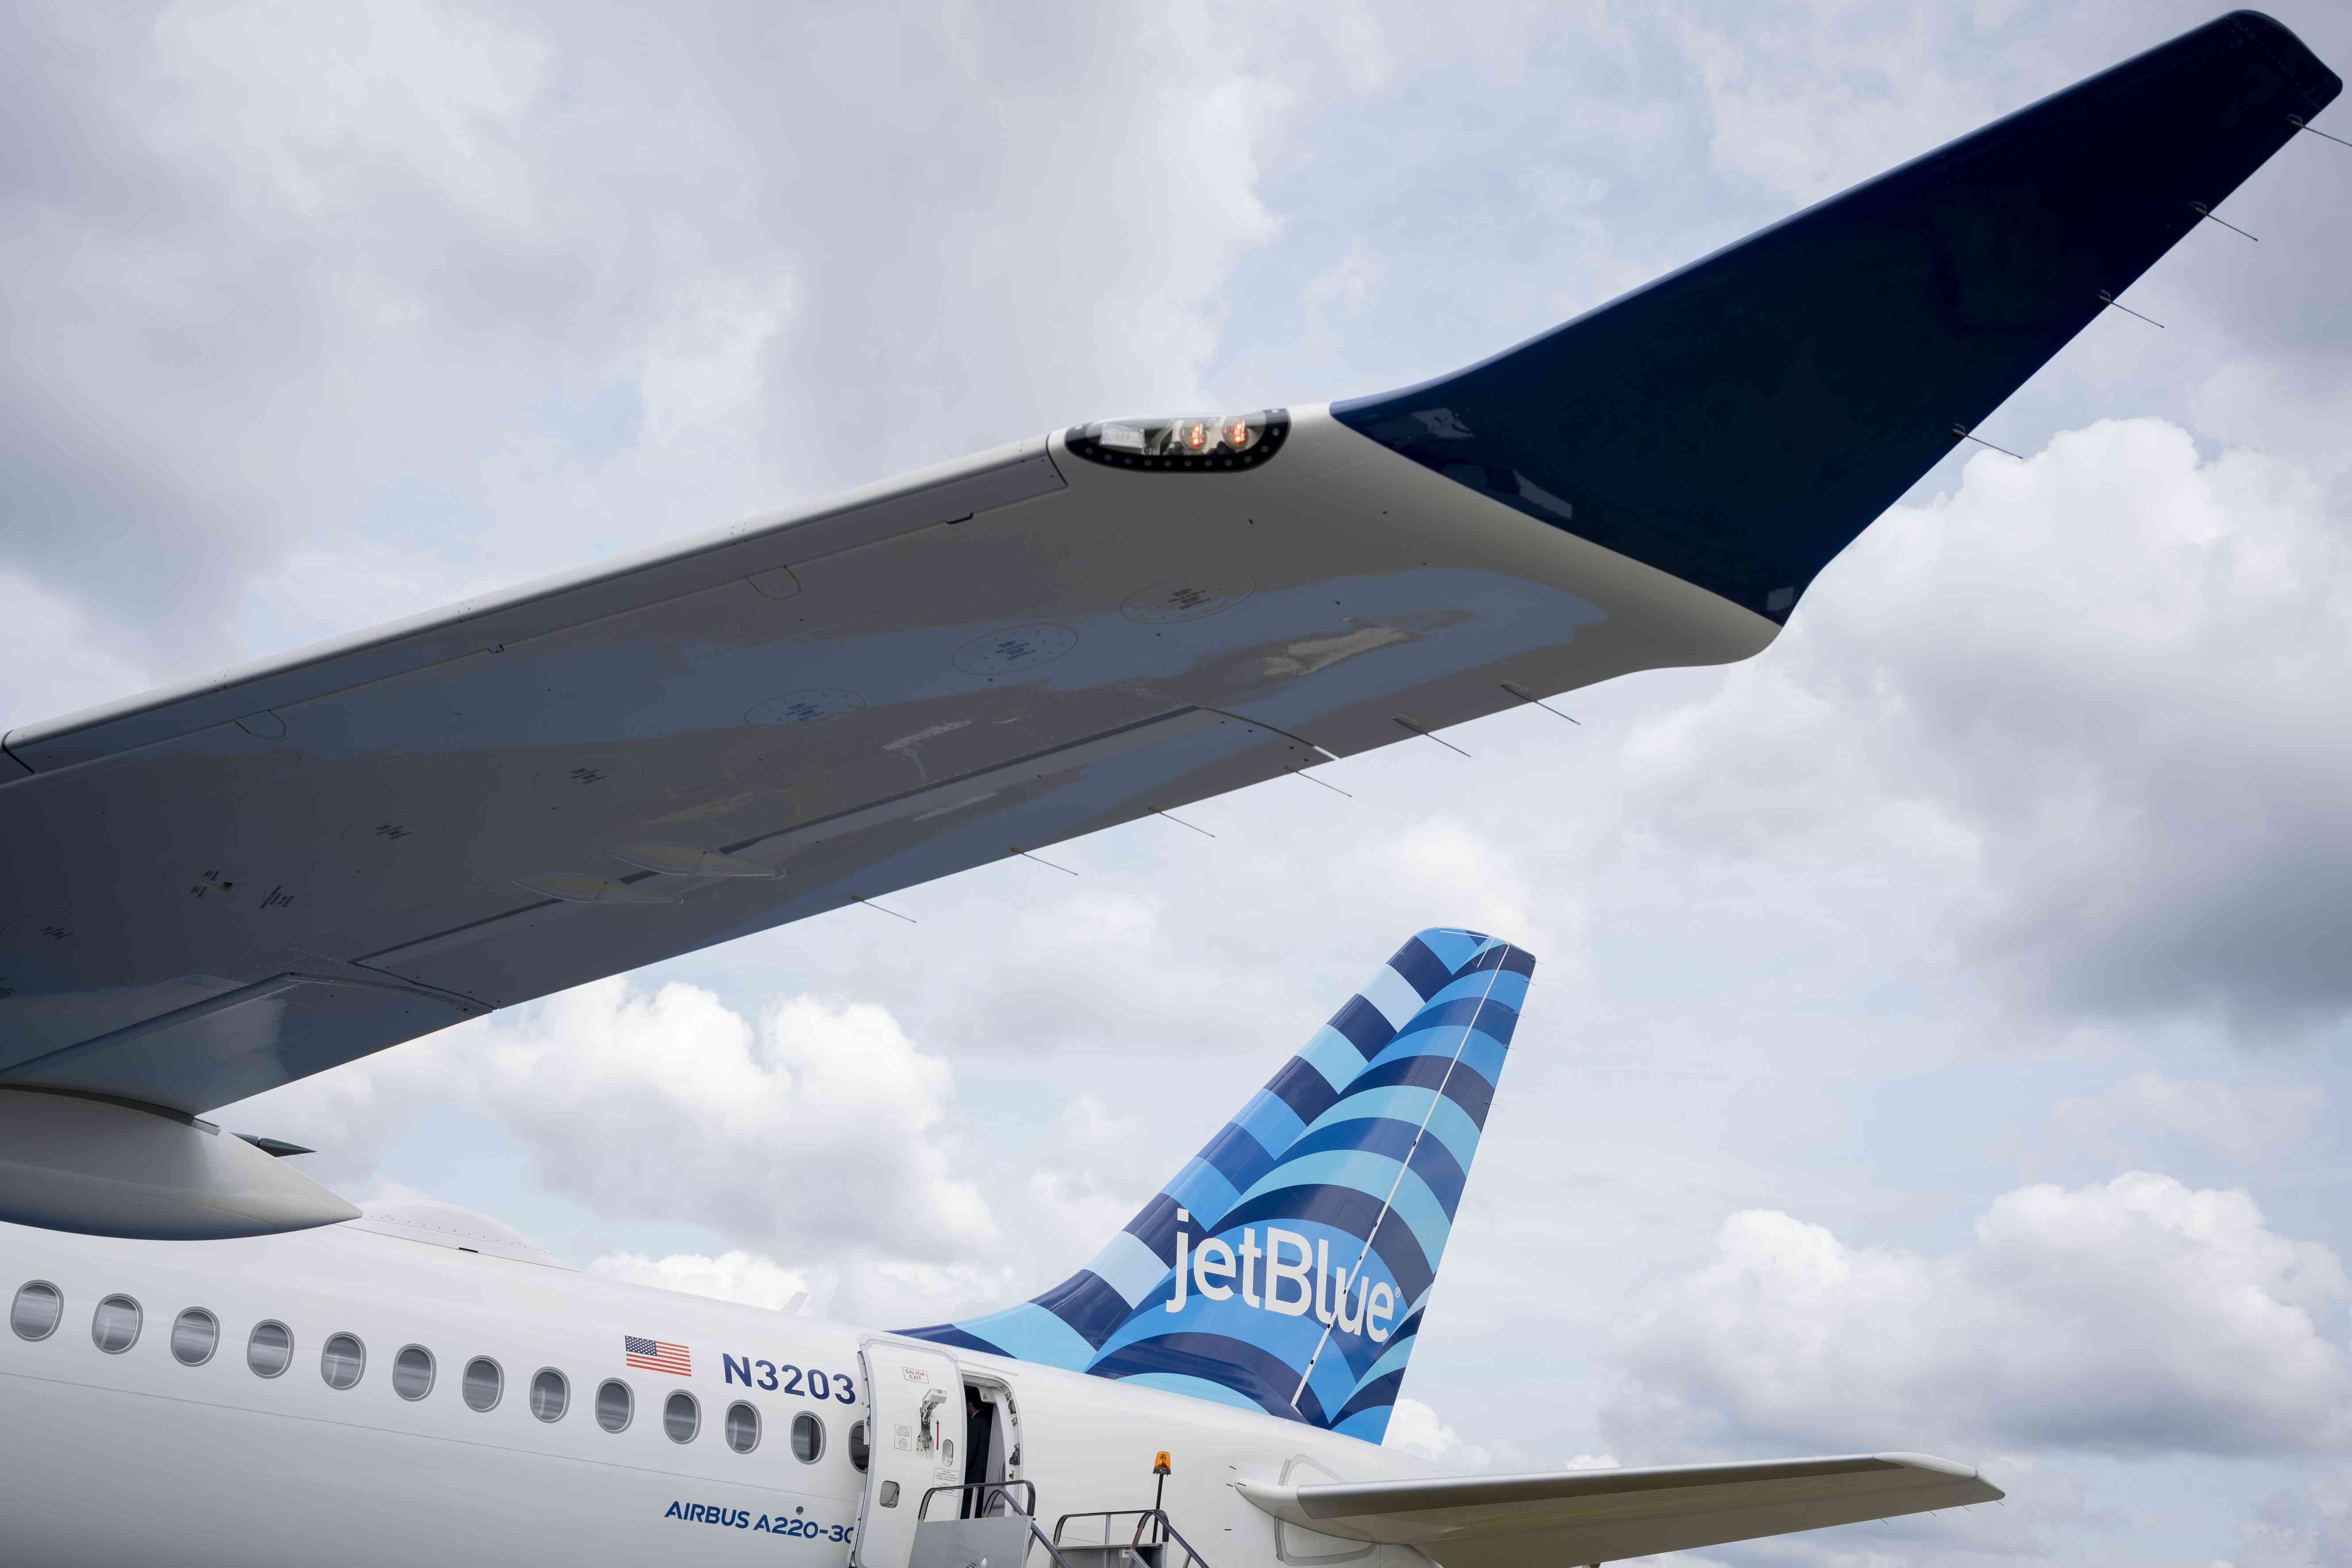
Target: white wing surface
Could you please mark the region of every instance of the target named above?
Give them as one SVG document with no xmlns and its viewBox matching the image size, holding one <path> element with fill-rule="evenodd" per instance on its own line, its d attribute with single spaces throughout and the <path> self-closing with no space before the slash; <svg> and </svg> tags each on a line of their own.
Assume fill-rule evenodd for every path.
<svg viewBox="0 0 2352 1568">
<path fill-rule="evenodd" d="M 1281 1522 L 1344 1540 L 1410 1545 L 1447 1568 L 1559 1568 L 1709 1546 L 1759 1537 L 1998 1500 L 2005 1495 L 1970 1468 L 1924 1456 L 1895 1453 L 1745 1463 L 1297 1486 L 1245 1481 L 1236 1485 L 1246 1500 Z"/>
</svg>

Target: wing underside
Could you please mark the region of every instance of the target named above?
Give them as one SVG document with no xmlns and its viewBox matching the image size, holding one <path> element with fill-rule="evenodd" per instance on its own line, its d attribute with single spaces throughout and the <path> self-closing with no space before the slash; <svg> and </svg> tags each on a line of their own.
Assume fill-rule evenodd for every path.
<svg viewBox="0 0 2352 1568">
<path fill-rule="evenodd" d="M 0 791 L 0 1084 L 106 1093 L 195 1113 L 492 1009 L 1360 752 L 1632 669 L 1746 658 L 1777 628 L 1707 593 L 1528 520 L 1302 410 L 1278 458 L 1256 472 L 1125 474 L 1072 458 L 1056 437 L 866 496 L 227 677 L 7 736 L 20 774 Z"/>
<path fill-rule="evenodd" d="M 1253 1505 L 1285 1524 L 1343 1540 L 1410 1545 L 1446 1568 L 1554 1568 L 1694 1549 L 1759 1537 L 2000 1500 L 2004 1494 L 1970 1468 L 1920 1455 L 1879 1454 L 1745 1463 L 1290 1487 L 1244 1480 L 1238 1489 Z"/>
</svg>

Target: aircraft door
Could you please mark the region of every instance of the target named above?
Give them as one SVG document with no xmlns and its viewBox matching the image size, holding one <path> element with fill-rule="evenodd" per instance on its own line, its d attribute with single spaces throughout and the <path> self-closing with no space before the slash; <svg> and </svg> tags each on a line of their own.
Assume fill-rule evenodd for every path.
<svg viewBox="0 0 2352 1568">
<path fill-rule="evenodd" d="M 941 1347 L 873 1338 L 861 1344 L 860 1355 L 869 1396 L 869 1465 L 851 1560 L 856 1568 L 908 1568 L 924 1492 L 931 1487 L 961 1484 L 965 1416 L 963 1384 L 955 1359 Z M 933 1517 L 956 1518 L 953 1500 L 942 1499 Z"/>
</svg>

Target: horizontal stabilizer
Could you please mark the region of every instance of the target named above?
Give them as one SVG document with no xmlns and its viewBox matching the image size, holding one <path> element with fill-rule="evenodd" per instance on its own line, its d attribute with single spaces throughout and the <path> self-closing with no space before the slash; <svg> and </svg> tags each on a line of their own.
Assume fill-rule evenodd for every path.
<svg viewBox="0 0 2352 1568">
<path fill-rule="evenodd" d="M 1998 1500 L 2005 1495 L 1971 1468 L 1921 1455 L 1894 1453 L 1741 1463 L 1292 1486 L 1242 1480 L 1236 1487 L 1248 1502 L 1279 1521 L 1341 1539 L 1412 1546 L 1446 1568 L 1552 1568 L 1700 1548 L 1742 1540 Z"/>
</svg>

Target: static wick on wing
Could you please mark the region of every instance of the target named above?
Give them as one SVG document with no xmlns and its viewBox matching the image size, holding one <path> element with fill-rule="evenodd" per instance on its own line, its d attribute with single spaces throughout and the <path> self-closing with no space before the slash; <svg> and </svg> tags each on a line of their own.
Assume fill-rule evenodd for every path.
<svg viewBox="0 0 2352 1568">
<path fill-rule="evenodd" d="M 865 906 L 910 923 L 919 923 L 915 919 L 887 908 L 859 895 L 852 894 L 854 900 Z"/>
<path fill-rule="evenodd" d="M 1159 815 L 1205 837 L 1213 838 L 1217 836 L 1206 829 L 1176 817 L 1167 812 L 1155 809 L 1155 815 Z"/>
<path fill-rule="evenodd" d="M 2190 203 L 2190 208 L 2201 218 L 2210 220 L 2251 240 L 2259 242 L 2258 237 L 2217 216 L 2203 203 Z"/>
<path fill-rule="evenodd" d="M 1970 441 L 2021 461 L 2026 460 L 2021 455 L 1987 441 L 1972 433 L 1965 427 L 1956 424 L 1951 428 L 1953 436 Z"/>
<path fill-rule="evenodd" d="M 2109 291 L 2098 290 L 2097 297 L 2104 305 L 2121 311 L 2163 330 L 2165 324 L 2120 303 Z"/>
<path fill-rule="evenodd" d="M 1314 777 L 1300 767 L 1295 767 L 1285 770 L 1293 775 L 1350 799 L 1354 798 L 1352 794 L 1327 782 Z"/>
<path fill-rule="evenodd" d="M 1433 741 L 1459 755 L 1468 758 L 1471 754 L 1435 734 L 1426 728 L 1402 715 L 1392 715 L 1393 721 L 1412 732 Z"/>
<path fill-rule="evenodd" d="M 1079 875 L 1076 870 L 1050 861 L 1017 847 L 1011 847 L 1014 854 L 1073 877 Z"/>
<path fill-rule="evenodd" d="M 2287 122 L 2300 132 L 2306 132 L 2343 146 L 2352 147 L 2352 142 L 2318 130 L 2311 126 L 2304 119 L 2294 116 L 2287 116 Z"/>
<path fill-rule="evenodd" d="M 1499 682 L 1502 689 L 1524 701 L 1580 727 L 1580 721 L 1560 710 L 1551 708 L 1526 689 L 1509 681 Z"/>
</svg>

